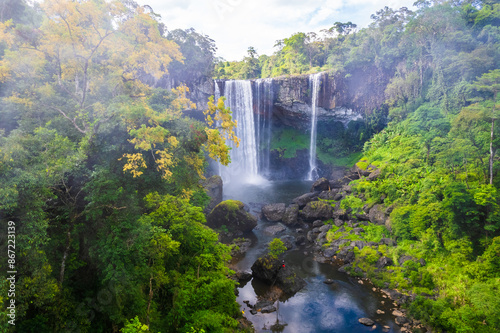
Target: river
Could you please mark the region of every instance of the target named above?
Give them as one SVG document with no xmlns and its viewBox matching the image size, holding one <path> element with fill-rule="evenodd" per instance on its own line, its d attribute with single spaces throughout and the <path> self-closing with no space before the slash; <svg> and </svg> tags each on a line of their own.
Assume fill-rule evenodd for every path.
<svg viewBox="0 0 500 333">
<path fill-rule="evenodd" d="M 272 291 L 270 287 L 254 279 L 240 286 L 237 300 L 246 316 L 254 325 L 256 332 L 288 332 L 292 333 L 323 332 L 400 332 L 399 328 L 394 322 L 394 318 L 391 314 L 392 302 L 376 291 L 372 291 L 373 286 L 365 281 L 361 285 L 358 280 L 338 271 L 336 266 L 330 263 L 321 263 L 313 260 L 313 255 L 307 245 L 287 251 L 284 255 L 287 269 L 291 269 L 307 282 L 307 286 L 292 297 L 275 302 L 278 311 L 266 314 L 260 313 L 253 315 L 244 301 L 254 304 L 259 300 L 269 295 Z M 242 201 L 249 206 L 252 213 L 258 213 L 262 204 L 283 202 L 287 204 L 294 198 L 309 191 L 312 181 L 289 181 L 273 182 L 261 181 L 254 184 L 229 184 L 224 187 L 224 199 L 234 199 Z M 233 262 L 234 267 L 240 270 L 248 271 L 255 260 L 266 252 L 267 243 L 273 238 L 288 234 L 297 236 L 294 228 L 276 236 L 267 235 L 262 229 L 273 224 L 259 219 L 258 225 L 248 237 L 252 240 L 252 245 L 244 255 Z M 376 329 L 359 324 L 358 318 L 367 317 L 376 322 Z M 330 278 L 335 282 L 328 285 L 322 282 Z M 377 314 L 377 310 L 382 310 L 386 314 Z"/>
</svg>

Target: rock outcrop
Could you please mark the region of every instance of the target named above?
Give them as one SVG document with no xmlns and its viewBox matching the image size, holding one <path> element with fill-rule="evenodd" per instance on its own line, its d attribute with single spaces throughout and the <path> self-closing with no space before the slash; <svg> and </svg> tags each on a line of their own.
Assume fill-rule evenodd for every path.
<svg viewBox="0 0 500 333">
<path fill-rule="evenodd" d="M 257 218 L 246 211 L 242 202 L 235 200 L 226 200 L 218 204 L 210 213 L 207 217 L 207 225 L 214 229 L 226 228 L 231 232 L 239 231 L 244 232 L 248 232 L 257 226 Z"/>
<path fill-rule="evenodd" d="M 262 213 L 265 218 L 269 221 L 273 222 L 277 222 L 282 220 L 285 213 L 286 208 L 286 204 L 284 203 L 275 203 L 273 204 L 269 204 L 262 207 Z"/>
<path fill-rule="evenodd" d="M 222 179 L 219 175 L 215 175 L 202 181 L 202 185 L 210 199 L 210 202 L 204 210 L 205 214 L 209 214 L 222 200 L 223 196 L 223 184 Z"/>
<path fill-rule="evenodd" d="M 251 267 L 253 277 L 261 280 L 271 285 L 275 285 L 282 289 L 285 295 L 292 296 L 304 287 L 306 283 L 303 279 L 299 277 L 287 266 L 283 267 L 282 263 L 279 259 L 271 257 L 270 254 L 257 259 Z"/>
</svg>

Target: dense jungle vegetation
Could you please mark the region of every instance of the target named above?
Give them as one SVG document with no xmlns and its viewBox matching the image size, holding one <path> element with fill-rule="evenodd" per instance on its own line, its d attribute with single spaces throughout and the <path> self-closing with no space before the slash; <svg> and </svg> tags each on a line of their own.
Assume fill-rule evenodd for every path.
<svg viewBox="0 0 500 333">
<path fill-rule="evenodd" d="M 373 22 L 369 28 L 357 30 L 355 24 L 338 22 L 331 28 L 320 33 L 298 33 L 277 42 L 277 51 L 271 56 L 257 56 L 253 47 L 241 62 L 218 62 L 215 75 L 225 78 L 250 78 L 310 73 L 323 70 L 349 78 L 354 74 L 390 76 L 384 90 L 386 102 L 378 110 L 366 110 L 366 121 L 378 125 L 382 118 L 390 123 L 364 144 L 364 157 L 356 166 L 366 170 L 381 169 L 381 176 L 375 181 L 359 180 L 352 183 L 354 194 L 342 201 L 342 207 L 360 213 L 379 203 L 390 213 L 393 237 L 398 240 L 398 247 L 379 248 L 380 254 L 396 260 L 404 254 L 425 259 L 426 266 L 409 262 L 402 267 L 392 265 L 382 270 L 376 268 L 377 252 L 369 247 L 356 251 L 356 261 L 352 269 L 361 268 L 377 285 L 419 295 L 409 308 L 411 314 L 438 331 L 459 332 L 498 332 L 500 328 L 500 254 L 499 159 L 496 152 L 500 147 L 498 118 L 500 114 L 500 4 L 495 1 L 416 1 L 416 12 L 403 8 L 395 10 L 386 7 L 372 16 Z M 386 228 L 368 227 L 369 233 L 379 241 Z M 335 236 L 335 227 L 329 233 L 330 242 Z M 360 236 L 350 235 L 351 240 L 357 240 Z"/>
<path fill-rule="evenodd" d="M 5 0 L 0 11 L 0 229 L 2 253 L 6 253 L 7 221 L 15 221 L 16 231 L 16 332 L 140 332 L 148 329 L 155 332 L 221 332 L 238 330 L 239 308 L 234 295 L 234 282 L 228 278 L 228 247 L 219 243 L 215 232 L 206 226 L 202 211 L 208 199 L 199 182 L 207 165 L 206 154 L 226 165 L 229 161 L 225 138 L 235 140 L 230 113 L 221 103 L 209 103 L 208 122 L 202 123 L 182 115 L 191 106 L 185 85 L 172 90 L 158 88 L 166 77 L 188 84 L 201 77 L 252 78 L 329 71 L 347 79 L 357 72 L 388 77 L 385 93 L 386 103 L 375 110 L 367 110 L 366 121 L 378 132 L 365 145 L 359 168 L 380 168 L 381 176 L 375 181 L 360 180 L 353 183 L 354 194 L 342 204 L 347 209 L 362 210 L 365 205 L 381 204 L 391 209 L 392 233 L 399 243 L 387 256 L 407 254 L 426 259 L 427 265 L 374 272 L 371 250 L 358 251 L 356 264 L 368 271 L 375 283 L 436 296 L 418 298 L 409 306 L 412 314 L 437 330 L 453 332 L 496 332 L 500 326 L 500 253 L 499 160 L 500 22 L 500 4 L 493 0 L 416 1 L 417 10 L 383 8 L 372 16 L 373 24 L 359 31 L 353 23 L 337 23 L 321 33 L 299 33 L 277 42 L 275 55 L 258 55 L 252 47 L 241 62 L 228 62 L 215 58 L 215 42 L 191 29 L 167 31 L 153 11 L 128 1 L 46 1 L 32 7 L 20 0 Z M 14 331 L 4 306 L 0 313 L 0 330 Z M 0 280 L 0 304 L 7 301 L 8 280 Z M 225 127 L 218 131 L 209 119 L 221 119 Z M 2 259 L 0 269 L 5 275 L 7 261 Z"/>
</svg>

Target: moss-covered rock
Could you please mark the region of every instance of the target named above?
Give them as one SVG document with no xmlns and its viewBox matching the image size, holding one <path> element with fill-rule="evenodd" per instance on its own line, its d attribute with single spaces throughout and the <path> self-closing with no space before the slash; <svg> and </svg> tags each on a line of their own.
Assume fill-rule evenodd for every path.
<svg viewBox="0 0 500 333">
<path fill-rule="evenodd" d="M 303 220 L 307 222 L 312 222 L 316 220 L 327 220 L 333 217 L 333 208 L 331 204 L 327 202 L 323 201 L 313 201 L 308 203 L 305 207 L 300 213 Z"/>
<path fill-rule="evenodd" d="M 228 231 L 233 232 L 237 231 L 246 232 L 251 231 L 257 224 L 257 218 L 252 215 L 245 210 L 244 205 L 241 201 L 233 200 L 227 200 L 218 204 L 210 213 L 207 217 L 207 225 L 212 228 L 215 229 L 227 228 Z"/>
</svg>

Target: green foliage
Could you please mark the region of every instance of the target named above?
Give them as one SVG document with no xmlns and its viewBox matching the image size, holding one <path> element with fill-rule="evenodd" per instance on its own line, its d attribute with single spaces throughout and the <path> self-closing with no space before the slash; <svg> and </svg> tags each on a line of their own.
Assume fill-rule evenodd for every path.
<svg viewBox="0 0 500 333">
<path fill-rule="evenodd" d="M 271 149 L 278 151 L 281 158 L 291 158 L 296 157 L 296 150 L 309 149 L 309 137 L 304 133 L 292 128 L 283 128 L 273 133 L 272 138 L 271 145 Z"/>
<path fill-rule="evenodd" d="M 268 249 L 269 247 L 269 254 L 271 257 L 276 259 L 280 255 L 287 250 L 284 244 L 281 239 L 277 238 L 274 238 L 269 244 Z"/>
</svg>

